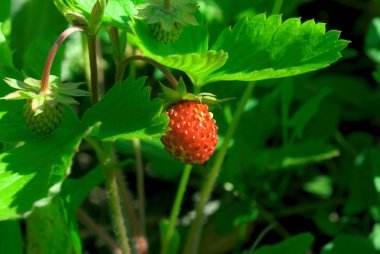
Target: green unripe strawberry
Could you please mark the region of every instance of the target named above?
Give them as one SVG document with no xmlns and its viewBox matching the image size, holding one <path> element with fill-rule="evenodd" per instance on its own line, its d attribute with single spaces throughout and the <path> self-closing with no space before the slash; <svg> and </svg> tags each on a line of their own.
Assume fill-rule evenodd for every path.
<svg viewBox="0 0 380 254">
<path fill-rule="evenodd" d="M 193 14 L 198 8 L 197 4 L 188 0 L 179 0 L 168 2 L 161 0 L 146 0 L 147 3 L 136 6 L 136 9 L 140 11 L 135 17 L 146 21 L 149 30 L 152 36 L 161 42 L 167 44 L 175 42 L 180 36 L 185 25 L 199 25 Z"/>
<path fill-rule="evenodd" d="M 44 136 L 50 134 L 60 126 L 63 118 L 65 105 L 73 105 L 78 103 L 74 98 L 74 96 L 88 96 L 89 93 L 78 88 L 82 83 L 61 83 L 58 77 L 53 76 L 49 76 L 48 85 L 47 89 L 43 92 L 41 90 L 41 81 L 30 78 L 27 78 L 23 81 L 7 78 L 3 79 L 7 84 L 17 90 L 0 98 L 6 100 L 25 100 L 24 109 L 23 107 L 25 121 L 31 130 L 39 136 Z"/>
<path fill-rule="evenodd" d="M 161 23 L 149 24 L 149 29 L 153 37 L 154 37 L 159 41 L 163 43 L 168 44 L 175 42 L 180 36 L 181 33 L 183 29 L 183 25 L 179 23 L 175 22 L 171 30 L 166 30 L 162 27 Z"/>
<path fill-rule="evenodd" d="M 24 117 L 30 129 L 37 134 L 41 136 L 44 136 L 52 133 L 55 129 L 59 127 L 62 121 L 64 110 L 64 106 L 60 103 L 55 104 L 57 105 L 51 106 L 46 104 L 44 109 L 42 113 L 37 114 L 32 108 L 32 100 L 26 100 L 24 107 Z"/>
</svg>

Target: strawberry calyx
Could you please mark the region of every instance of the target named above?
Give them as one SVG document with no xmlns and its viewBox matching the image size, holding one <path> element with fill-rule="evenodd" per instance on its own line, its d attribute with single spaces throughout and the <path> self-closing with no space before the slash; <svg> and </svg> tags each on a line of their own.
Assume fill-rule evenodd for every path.
<svg viewBox="0 0 380 254">
<path fill-rule="evenodd" d="M 180 78 L 178 82 L 178 85 L 177 90 L 168 87 L 160 83 L 161 88 L 163 92 L 161 96 L 164 102 L 164 108 L 168 108 L 171 105 L 176 103 L 180 101 L 195 101 L 204 104 L 211 105 L 209 106 L 219 105 L 219 104 L 230 100 L 234 98 L 217 99 L 216 95 L 215 95 L 211 93 L 205 93 L 207 92 L 197 94 L 189 93 L 187 91 L 186 86 L 182 78 Z"/>
<path fill-rule="evenodd" d="M 48 89 L 42 93 L 41 90 L 41 81 L 27 77 L 24 81 L 8 78 L 3 79 L 8 85 L 17 90 L 0 98 L 6 100 L 26 100 L 24 107 L 24 117 L 28 125 L 32 131 L 39 135 L 46 135 L 50 133 L 59 126 L 63 117 L 64 106 L 69 105 L 80 104 L 72 97 L 77 96 L 88 96 L 89 92 L 79 89 L 79 86 L 84 83 L 62 83 L 57 76 L 49 76 Z"/>
</svg>

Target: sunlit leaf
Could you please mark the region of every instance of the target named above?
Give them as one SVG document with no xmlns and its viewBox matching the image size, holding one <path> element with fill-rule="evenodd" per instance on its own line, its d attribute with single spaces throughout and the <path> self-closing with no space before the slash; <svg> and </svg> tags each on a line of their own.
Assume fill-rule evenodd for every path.
<svg viewBox="0 0 380 254">
<path fill-rule="evenodd" d="M 117 138 L 131 139 L 134 138 L 150 138 L 162 134 L 166 129 L 168 121 L 168 117 L 162 113 L 162 102 L 158 99 L 150 100 L 150 88 L 144 86 L 145 79 L 143 78 L 136 80 L 129 78 L 121 84 L 115 84 L 98 104 L 88 110 L 83 117 L 83 121 L 86 125 L 91 126 L 96 123 L 100 123 L 99 131 L 95 135 L 100 138 L 106 140 L 113 140 Z"/>
</svg>

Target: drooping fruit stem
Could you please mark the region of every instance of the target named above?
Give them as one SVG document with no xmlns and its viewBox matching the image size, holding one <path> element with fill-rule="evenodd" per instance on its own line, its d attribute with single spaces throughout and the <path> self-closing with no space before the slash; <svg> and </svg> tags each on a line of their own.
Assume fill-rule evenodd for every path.
<svg viewBox="0 0 380 254">
<path fill-rule="evenodd" d="M 168 251 L 168 247 L 173 236 L 175 227 L 180 210 L 183 199 L 189 178 L 191 172 L 192 166 L 192 165 L 187 164 L 184 169 L 180 182 L 176 195 L 175 199 L 171 212 L 168 226 L 162 247 L 161 254 L 169 254 Z"/>
<path fill-rule="evenodd" d="M 136 56 L 133 56 L 126 58 L 124 62 L 124 66 L 127 66 L 130 61 L 137 60 L 141 60 L 151 64 L 157 68 L 165 75 L 173 89 L 177 90 L 178 82 L 176 79 L 164 66 L 152 59 L 148 57 L 135 55 Z"/>
<path fill-rule="evenodd" d="M 196 216 L 194 220 L 191 225 L 190 229 L 185 245 L 184 249 L 183 254 L 195 254 L 197 253 L 203 220 L 204 210 L 205 206 L 208 201 L 222 164 L 225 156 L 228 149 L 229 144 L 232 139 L 243 112 L 245 106 L 252 92 L 254 87 L 254 82 L 249 82 L 240 101 L 231 123 L 225 136 L 221 147 L 217 153 L 215 161 L 208 178 L 202 189 L 200 199 L 196 208 Z"/>
<path fill-rule="evenodd" d="M 41 88 L 40 93 L 42 94 L 46 94 L 48 87 L 50 73 L 53 61 L 59 48 L 62 43 L 68 36 L 74 32 L 79 31 L 84 31 L 84 27 L 74 26 L 69 28 L 68 28 L 62 32 L 53 45 L 48 55 L 44 68 L 41 81 Z"/>
</svg>

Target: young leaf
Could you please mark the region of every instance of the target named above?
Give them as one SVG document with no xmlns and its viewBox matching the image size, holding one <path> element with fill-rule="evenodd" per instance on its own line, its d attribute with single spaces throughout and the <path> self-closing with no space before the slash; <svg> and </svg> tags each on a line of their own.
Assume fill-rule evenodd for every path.
<svg viewBox="0 0 380 254">
<path fill-rule="evenodd" d="M 162 113 L 162 102 L 158 99 L 150 100 L 150 89 L 144 86 L 145 79 L 141 78 L 137 80 L 130 78 L 119 84 L 115 84 L 98 104 L 88 110 L 83 117 L 83 121 L 87 126 L 91 126 L 97 122 L 101 123 L 97 136 L 104 140 L 113 140 L 117 138 L 131 139 L 134 138 L 149 138 L 153 136 L 159 135 L 165 131 L 168 123 L 168 117 Z"/>
<path fill-rule="evenodd" d="M 264 246 L 253 252 L 256 254 L 271 254 L 275 253 L 288 254 L 304 254 L 308 249 L 312 243 L 313 243 L 314 239 L 313 235 L 309 233 L 304 233 L 294 236 L 293 236 L 281 242 L 273 245 Z"/>
<path fill-rule="evenodd" d="M 70 167 L 74 153 L 80 141 L 85 134 L 86 130 L 81 130 L 77 121 L 77 125 L 66 128 L 59 128 L 52 135 L 37 139 L 27 141 L 19 146 L 4 153 L 0 154 L 0 220 L 14 219 L 23 217 L 27 215 L 36 207 L 46 206 L 59 191 L 62 183 L 70 171 Z"/>
<path fill-rule="evenodd" d="M 137 13 L 131 0 L 113 0 L 108 2 L 104 14 L 103 18 L 103 22 L 115 25 L 117 27 L 125 30 L 129 29 L 128 21 L 130 16 Z M 89 17 L 93 7 L 97 0 L 78 0 L 75 7 L 80 9 Z"/>
<path fill-rule="evenodd" d="M 326 32 L 324 23 L 316 23 L 312 20 L 301 23 L 300 19 L 296 18 L 292 18 L 282 22 L 281 15 L 275 15 L 267 17 L 265 14 L 260 14 L 251 19 L 245 19 L 240 21 L 231 29 L 227 29 L 221 34 L 211 50 L 222 50 L 228 53 L 229 57 L 225 65 L 214 72 L 203 82 L 206 83 L 222 80 L 231 80 L 252 81 L 291 76 L 319 69 L 325 67 L 334 62 L 340 57 L 340 51 L 345 48 L 348 42 L 343 40 L 339 40 L 340 32 L 333 30 Z"/>
</svg>

